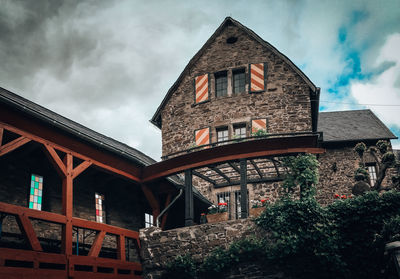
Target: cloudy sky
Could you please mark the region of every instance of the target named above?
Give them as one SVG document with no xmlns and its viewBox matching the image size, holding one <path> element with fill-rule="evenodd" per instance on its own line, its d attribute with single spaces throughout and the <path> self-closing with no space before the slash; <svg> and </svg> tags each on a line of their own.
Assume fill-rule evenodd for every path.
<svg viewBox="0 0 400 279">
<path fill-rule="evenodd" d="M 251 29 L 286 55 L 305 72 L 312 81 L 321 88 L 321 111 L 328 111 L 371 108 L 396 135 L 400 136 L 400 0 L 344 1 L 183 1 L 173 0 L 145 1 L 126 0 L 111 1 L 85 0 L 81 1 L 35 0 L 0 0 L 0 86 L 42 105 L 86 126 L 138 149 L 158 160 L 161 155 L 161 132 L 148 122 L 168 90 L 189 61 L 227 16 L 232 17 Z M 400 148 L 400 141 L 393 141 L 395 147 Z"/>
</svg>

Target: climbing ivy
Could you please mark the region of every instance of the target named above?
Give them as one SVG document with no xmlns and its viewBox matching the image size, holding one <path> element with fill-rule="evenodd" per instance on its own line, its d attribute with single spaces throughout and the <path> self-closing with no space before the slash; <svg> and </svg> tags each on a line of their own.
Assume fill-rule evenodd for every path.
<svg viewBox="0 0 400 279">
<path fill-rule="evenodd" d="M 189 278 L 221 278 L 233 266 L 246 263 L 251 264 L 258 262 L 262 266 L 266 265 L 277 267 L 288 275 L 298 279 L 307 278 L 342 278 L 346 279 L 377 278 L 390 278 L 390 271 L 387 265 L 390 261 L 384 253 L 385 244 L 389 241 L 400 240 L 400 193 L 390 191 L 380 195 L 376 192 L 368 192 L 362 196 L 351 199 L 339 200 L 326 207 L 322 207 L 312 198 L 306 198 L 299 200 L 294 200 L 286 197 L 272 205 L 267 205 L 262 215 L 253 221 L 264 231 L 264 237 L 247 239 L 235 242 L 227 249 L 218 248 L 205 258 L 202 263 L 198 263 L 189 256 L 185 256 L 184 260 L 180 257 L 172 264 L 167 267 L 163 278 L 181 278 L 176 274 L 184 274 Z"/>
</svg>

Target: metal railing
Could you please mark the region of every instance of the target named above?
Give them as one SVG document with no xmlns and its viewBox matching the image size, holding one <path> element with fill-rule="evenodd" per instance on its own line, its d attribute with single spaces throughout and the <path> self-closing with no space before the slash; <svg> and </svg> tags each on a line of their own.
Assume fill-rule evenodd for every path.
<svg viewBox="0 0 400 279">
<path fill-rule="evenodd" d="M 291 133 L 281 133 L 269 134 L 258 136 L 252 136 L 243 138 L 239 138 L 216 142 L 199 146 L 195 146 L 187 149 L 171 153 L 161 157 L 162 160 L 165 160 L 182 155 L 206 149 L 229 144 L 241 143 L 242 142 L 259 140 L 273 138 L 289 137 L 310 136 L 318 136 L 318 140 L 322 140 L 322 136 L 323 136 L 322 132 L 295 132 Z"/>
</svg>

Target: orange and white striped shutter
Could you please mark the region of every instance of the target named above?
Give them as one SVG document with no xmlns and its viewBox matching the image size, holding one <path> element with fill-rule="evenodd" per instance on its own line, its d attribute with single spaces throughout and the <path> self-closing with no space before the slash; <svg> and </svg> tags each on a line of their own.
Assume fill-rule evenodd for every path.
<svg viewBox="0 0 400 279">
<path fill-rule="evenodd" d="M 197 146 L 205 145 L 210 143 L 210 129 L 208 128 L 203 128 L 205 129 L 200 129 L 195 131 L 195 142 Z"/>
<path fill-rule="evenodd" d="M 208 100 L 209 98 L 209 78 L 208 74 L 203 74 L 205 75 L 197 76 L 195 79 L 195 103 L 200 103 Z"/>
<path fill-rule="evenodd" d="M 253 119 L 252 122 L 252 133 L 256 133 L 258 130 L 262 130 L 267 131 L 267 127 L 266 124 L 267 122 L 265 118 L 263 119 Z"/>
<path fill-rule="evenodd" d="M 265 72 L 264 67 L 265 67 L 264 63 L 260 63 L 256 64 L 250 64 L 250 92 L 255 92 L 264 91 L 265 89 L 265 82 L 264 78 Z"/>
</svg>

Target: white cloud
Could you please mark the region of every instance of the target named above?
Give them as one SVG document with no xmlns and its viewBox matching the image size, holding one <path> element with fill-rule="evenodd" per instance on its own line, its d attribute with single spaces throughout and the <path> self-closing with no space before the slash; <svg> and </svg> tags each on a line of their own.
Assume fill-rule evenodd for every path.
<svg viewBox="0 0 400 279">
<path fill-rule="evenodd" d="M 356 81 L 352 83 L 350 88 L 352 96 L 361 104 L 399 105 L 397 106 L 367 106 L 375 112 L 382 121 L 389 125 L 400 127 L 400 88 L 399 84 L 400 74 L 400 52 L 398 51 L 400 48 L 400 33 L 396 33 L 389 36 L 381 49 L 374 63 L 375 67 L 379 67 L 382 63 L 389 62 L 394 62 L 393 66 L 389 67 L 377 76 L 366 82 L 362 82 Z"/>
</svg>

